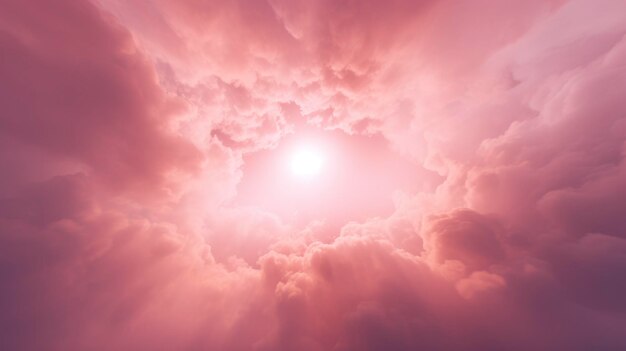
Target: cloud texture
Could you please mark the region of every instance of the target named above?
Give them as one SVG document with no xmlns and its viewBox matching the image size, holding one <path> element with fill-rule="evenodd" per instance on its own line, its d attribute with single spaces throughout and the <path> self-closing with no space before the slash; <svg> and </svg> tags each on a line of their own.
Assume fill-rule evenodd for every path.
<svg viewBox="0 0 626 351">
<path fill-rule="evenodd" d="M 7 350 L 557 350 L 626 350 L 626 15 L 626 2 L 619 0 L 446 1 L 222 0 L 143 1 L 93 0 L 26 1 L 0 0 L 0 349 Z M 329 136 L 354 164 L 322 197 L 295 200 L 284 182 L 268 183 L 258 168 L 292 140 L 316 134 Z M 248 205 L 258 188 L 261 195 L 288 208 L 299 201 L 310 216 L 293 222 L 270 207 Z"/>
</svg>

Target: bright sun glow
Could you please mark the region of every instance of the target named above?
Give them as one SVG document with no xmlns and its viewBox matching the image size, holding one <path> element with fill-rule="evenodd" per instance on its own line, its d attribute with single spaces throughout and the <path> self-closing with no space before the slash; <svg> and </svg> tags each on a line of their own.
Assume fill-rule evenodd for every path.
<svg viewBox="0 0 626 351">
<path fill-rule="evenodd" d="M 291 169 L 294 175 L 301 177 L 308 178 L 316 175 L 320 173 L 323 164 L 324 159 L 321 153 L 318 151 L 309 147 L 310 148 L 302 148 L 295 151 L 292 156 L 291 161 Z"/>
</svg>

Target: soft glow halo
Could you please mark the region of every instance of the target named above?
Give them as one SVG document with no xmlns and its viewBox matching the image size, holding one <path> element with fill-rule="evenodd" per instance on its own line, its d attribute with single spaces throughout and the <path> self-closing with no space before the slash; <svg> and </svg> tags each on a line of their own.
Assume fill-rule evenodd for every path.
<svg viewBox="0 0 626 351">
<path fill-rule="evenodd" d="M 292 173 L 299 177 L 307 178 L 318 175 L 320 172 L 325 159 L 319 151 L 311 147 L 301 147 L 294 152 L 291 157 L 291 162 L 290 164 Z"/>
</svg>

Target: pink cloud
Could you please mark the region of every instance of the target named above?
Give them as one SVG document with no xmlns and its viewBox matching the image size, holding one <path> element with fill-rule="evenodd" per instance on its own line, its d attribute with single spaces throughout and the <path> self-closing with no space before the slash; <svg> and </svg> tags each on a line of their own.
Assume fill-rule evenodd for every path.
<svg viewBox="0 0 626 351">
<path fill-rule="evenodd" d="M 172 167 L 192 170 L 199 157 L 198 152 L 184 140 L 167 132 L 167 118 L 181 109 L 180 104 L 168 97 L 159 87 L 156 76 L 147 59 L 138 53 L 129 34 L 88 3 L 61 2 L 52 12 L 38 6 L 25 6 L 9 1 L 2 5 L 5 9 L 1 20 L 3 56 L 2 73 L 3 91 L 0 103 L 4 112 L 0 121 L 3 133 L 18 143 L 35 146 L 59 157 L 66 157 L 94 170 L 95 175 L 106 178 L 117 187 L 130 183 L 137 185 L 159 182 Z"/>
<path fill-rule="evenodd" d="M 228 1 L 130 2 L 113 0 L 65 1 L 50 4 L 0 0 L 0 319 L 0 350 L 620 350 L 626 348 L 626 286 L 622 283 L 626 270 L 626 101 L 626 6 L 621 0 L 515 1 L 459 3 L 455 1 Z M 304 140 L 327 146 L 328 168 L 314 181 L 297 180 L 285 170 L 286 155 Z"/>
</svg>

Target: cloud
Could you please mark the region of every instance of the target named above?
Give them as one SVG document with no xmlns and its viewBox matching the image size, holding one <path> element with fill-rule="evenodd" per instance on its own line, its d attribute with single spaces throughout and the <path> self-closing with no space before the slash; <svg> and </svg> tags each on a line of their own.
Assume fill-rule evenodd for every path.
<svg viewBox="0 0 626 351">
<path fill-rule="evenodd" d="M 416 350 L 618 350 L 626 348 L 626 310 L 623 279 L 626 270 L 626 101 L 626 6 L 619 0 L 459 2 L 449 1 L 286 1 L 61 1 L 52 6 L 0 0 L 0 287 L 0 348 L 14 350 Z M 340 216 L 293 224 L 271 209 L 243 206 L 237 201 L 245 186 L 261 187 L 249 166 L 288 140 L 309 129 L 341 134 L 345 144 L 376 160 L 378 167 L 355 167 L 318 205 L 335 214 L 366 211 L 367 197 L 345 196 L 353 184 L 394 202 L 390 213 L 377 212 L 349 223 Z M 401 179 L 406 174 L 415 186 L 394 194 L 370 179 Z M 297 198 L 278 193 L 284 184 L 261 189 L 269 200 Z M 387 166 L 391 154 L 407 161 L 408 168 Z M 281 208 L 294 209 L 299 201 L 284 201 Z"/>
<path fill-rule="evenodd" d="M 11 138 L 18 143 L 17 148 L 33 146 L 59 157 L 65 157 L 87 168 L 117 187 L 161 182 L 169 170 L 176 169 L 190 172 L 199 160 L 199 153 L 185 140 L 168 131 L 167 120 L 180 109 L 180 103 L 169 97 L 159 88 L 156 76 L 147 59 L 137 51 L 129 34 L 88 3 L 61 2 L 52 11 L 23 5 L 6 0 L 1 20 L 3 61 L 1 71 L 3 83 L 0 106 L 3 111 L 0 121 L 5 138 Z"/>
</svg>

